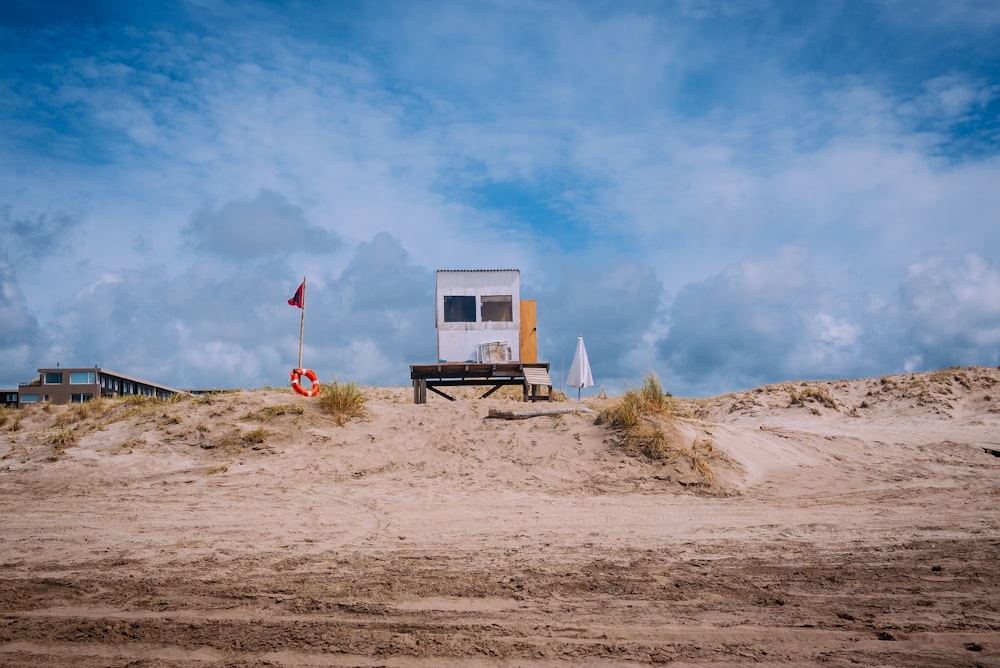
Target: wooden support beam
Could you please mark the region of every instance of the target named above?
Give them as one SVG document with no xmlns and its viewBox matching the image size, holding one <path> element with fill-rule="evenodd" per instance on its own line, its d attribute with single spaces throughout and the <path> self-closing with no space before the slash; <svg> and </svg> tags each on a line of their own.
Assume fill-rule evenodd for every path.
<svg viewBox="0 0 1000 668">
<path fill-rule="evenodd" d="M 434 386 L 429 384 L 425 388 L 451 401 L 455 401 L 455 398 L 438 389 Z"/>
<path fill-rule="evenodd" d="M 480 397 L 481 399 L 485 399 L 502 387 L 505 384 L 501 383 L 496 385 L 495 385 Z"/>
</svg>

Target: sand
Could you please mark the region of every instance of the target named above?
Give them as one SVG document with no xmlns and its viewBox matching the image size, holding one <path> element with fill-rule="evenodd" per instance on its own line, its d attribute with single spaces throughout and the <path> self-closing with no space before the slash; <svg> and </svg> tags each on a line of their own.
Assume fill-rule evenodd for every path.
<svg viewBox="0 0 1000 668">
<path fill-rule="evenodd" d="M 666 463 L 623 452 L 617 434 L 584 412 L 519 420 L 490 419 L 488 411 L 550 408 L 499 398 L 411 403 L 409 388 L 369 388 L 367 417 L 340 426 L 311 400 L 284 390 L 248 391 L 166 403 L 100 402 L 93 407 L 38 407 L 0 412 L 0 666 L 627 666 L 661 664 L 680 666 L 795 665 L 1000 666 L 1000 369 L 970 368 L 863 380 L 782 384 L 706 400 L 678 401 L 676 431 L 683 439 L 711 444 L 711 481 L 680 460 Z M 598 411 L 614 398 L 579 402 Z"/>
</svg>

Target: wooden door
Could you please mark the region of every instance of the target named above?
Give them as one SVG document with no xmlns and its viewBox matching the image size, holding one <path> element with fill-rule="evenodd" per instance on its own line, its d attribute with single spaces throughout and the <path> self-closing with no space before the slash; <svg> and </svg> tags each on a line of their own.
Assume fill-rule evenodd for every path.
<svg viewBox="0 0 1000 668">
<path fill-rule="evenodd" d="M 519 359 L 522 363 L 527 362 L 537 362 L 537 323 L 536 319 L 537 315 L 536 300 L 520 300 L 520 338 Z"/>
</svg>

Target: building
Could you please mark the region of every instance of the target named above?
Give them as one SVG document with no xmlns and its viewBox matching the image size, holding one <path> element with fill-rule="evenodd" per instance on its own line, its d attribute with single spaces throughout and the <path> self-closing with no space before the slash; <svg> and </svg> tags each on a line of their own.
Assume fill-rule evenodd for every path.
<svg viewBox="0 0 1000 668">
<path fill-rule="evenodd" d="M 0 389 L 0 407 L 18 407 L 18 391 L 9 389 Z"/>
<path fill-rule="evenodd" d="M 29 383 L 19 384 L 16 405 L 21 406 L 28 404 L 42 402 L 50 402 L 54 404 L 81 403 L 100 397 L 113 397 L 134 395 L 155 397 L 163 399 L 185 391 L 98 367 L 88 368 L 57 368 L 38 368 L 39 377 Z M 10 390 L 3 393 L 9 395 Z"/>
<path fill-rule="evenodd" d="M 535 362 L 537 357 L 537 347 L 534 300 L 524 301 L 520 299 L 520 271 L 515 269 L 500 270 L 438 270 L 436 274 L 436 324 L 438 343 L 437 357 L 439 362 L 503 362 L 514 361 Z"/>
</svg>

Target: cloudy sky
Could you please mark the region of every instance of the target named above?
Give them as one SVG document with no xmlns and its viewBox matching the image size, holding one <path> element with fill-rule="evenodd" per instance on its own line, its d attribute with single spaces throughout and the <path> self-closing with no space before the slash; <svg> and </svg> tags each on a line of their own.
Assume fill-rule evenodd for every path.
<svg viewBox="0 0 1000 668">
<path fill-rule="evenodd" d="M 409 384 L 408 364 L 435 360 L 434 297 L 435 269 L 519 268 L 523 298 L 537 299 L 540 357 L 567 373 L 579 331 L 584 334 L 597 385 L 616 392 L 654 371 L 675 396 L 705 396 L 782 380 L 857 377 L 1000 361 L 1000 4 L 992 0 L 552 2 L 520 0 L 335 2 L 6 0 L 0 12 L 0 387 L 32 379 L 38 367 L 95 365 L 181 387 L 285 385 L 298 353 L 299 311 L 286 303 L 303 277 L 308 276 L 304 363 L 320 376 L 369 384 Z"/>
</svg>

